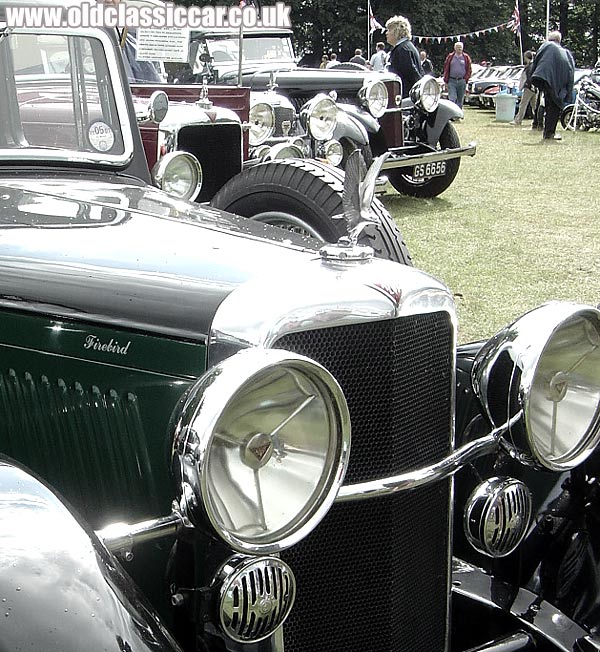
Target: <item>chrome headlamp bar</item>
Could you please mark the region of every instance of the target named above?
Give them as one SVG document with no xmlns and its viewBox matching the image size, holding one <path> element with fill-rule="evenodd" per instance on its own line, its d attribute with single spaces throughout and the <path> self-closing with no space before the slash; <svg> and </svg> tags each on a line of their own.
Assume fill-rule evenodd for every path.
<svg viewBox="0 0 600 652">
<path fill-rule="evenodd" d="M 479 457 L 495 452 L 499 447 L 500 438 L 508 431 L 512 424 L 522 417 L 518 413 L 510 422 L 495 430 L 483 437 L 468 443 L 455 450 L 451 454 L 434 464 L 399 475 L 363 483 L 343 486 L 340 491 L 337 498 L 338 502 L 352 501 L 384 496 L 401 491 L 410 490 L 439 481 L 452 475 L 467 463 Z"/>
<path fill-rule="evenodd" d="M 170 516 L 151 519 L 134 524 L 129 524 L 121 522 L 111 524 L 94 532 L 109 550 L 126 561 L 131 561 L 133 557 L 133 547 L 142 543 L 163 538 L 163 537 L 176 535 L 191 524 L 175 506 Z"/>
</svg>

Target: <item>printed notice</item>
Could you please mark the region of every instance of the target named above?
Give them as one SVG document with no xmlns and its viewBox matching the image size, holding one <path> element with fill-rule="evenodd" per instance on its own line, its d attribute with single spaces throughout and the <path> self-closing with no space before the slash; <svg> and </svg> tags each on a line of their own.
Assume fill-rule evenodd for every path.
<svg viewBox="0 0 600 652">
<path fill-rule="evenodd" d="M 184 62 L 188 60 L 190 33 L 188 29 L 170 28 L 166 27 L 161 29 L 141 28 L 137 29 L 137 53 L 136 60 L 143 61 Z"/>
</svg>

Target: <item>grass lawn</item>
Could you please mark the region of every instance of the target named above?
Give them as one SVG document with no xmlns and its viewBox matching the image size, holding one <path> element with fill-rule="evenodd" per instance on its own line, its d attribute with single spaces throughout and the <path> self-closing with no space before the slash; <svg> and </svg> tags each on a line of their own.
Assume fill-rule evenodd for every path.
<svg viewBox="0 0 600 652">
<path fill-rule="evenodd" d="M 495 121 L 494 112 L 466 107 L 464 122 L 455 124 L 463 144 L 475 139 L 478 147 L 475 158 L 463 157 L 457 178 L 448 190 L 435 199 L 415 199 L 399 195 L 390 187 L 382 199 L 403 233 L 416 266 L 445 282 L 454 292 L 459 314 L 459 341 L 464 342 L 489 336 L 527 310 L 552 299 L 570 300 L 597 305 L 600 301 L 600 132 L 566 132 L 558 125 L 564 141 L 540 143 L 541 133 L 529 130 L 531 121 L 523 121 L 527 129 Z"/>
</svg>

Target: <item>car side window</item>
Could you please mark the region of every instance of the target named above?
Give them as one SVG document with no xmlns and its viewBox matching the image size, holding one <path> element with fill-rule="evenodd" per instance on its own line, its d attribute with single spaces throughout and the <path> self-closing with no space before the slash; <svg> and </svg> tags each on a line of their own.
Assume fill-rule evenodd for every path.
<svg viewBox="0 0 600 652">
<path fill-rule="evenodd" d="M 54 148 L 101 154 L 123 154 L 124 148 L 120 126 L 103 47 L 97 39 L 74 35 L 18 33 L 0 43 L 0 66 L 15 82 L 15 87 L 11 94 L 15 101 L 12 108 L 14 131 L 19 133 L 12 144 L 21 148 Z"/>
</svg>

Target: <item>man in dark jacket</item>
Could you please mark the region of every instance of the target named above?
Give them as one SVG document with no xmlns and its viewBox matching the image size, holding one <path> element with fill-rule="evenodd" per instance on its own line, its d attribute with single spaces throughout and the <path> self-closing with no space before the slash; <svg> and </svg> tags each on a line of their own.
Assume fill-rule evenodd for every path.
<svg viewBox="0 0 600 652">
<path fill-rule="evenodd" d="M 556 139 L 561 139 L 560 135 L 555 134 L 556 128 L 561 111 L 565 104 L 572 95 L 573 89 L 575 64 L 572 54 L 561 46 L 561 34 L 557 30 L 549 33 L 547 41 L 541 45 L 534 59 L 531 72 L 531 81 L 537 88 L 541 89 L 544 95 L 545 112 L 544 121 L 543 138 L 547 140 Z"/>
<path fill-rule="evenodd" d="M 412 36 L 410 22 L 404 16 L 394 16 L 386 21 L 387 41 L 392 47 L 388 60 L 388 69 L 399 76 L 402 80 L 402 97 L 408 97 L 411 88 L 423 75 L 419 52 L 411 40 Z"/>
</svg>

